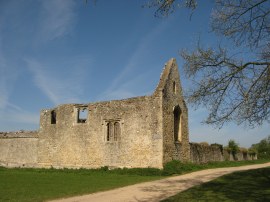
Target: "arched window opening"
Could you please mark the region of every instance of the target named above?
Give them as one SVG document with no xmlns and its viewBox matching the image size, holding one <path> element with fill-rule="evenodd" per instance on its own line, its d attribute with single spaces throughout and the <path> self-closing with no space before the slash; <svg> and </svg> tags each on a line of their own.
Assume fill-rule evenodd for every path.
<svg viewBox="0 0 270 202">
<path fill-rule="evenodd" d="M 174 109 L 173 114 L 174 112 L 174 139 L 175 143 L 177 141 L 181 141 L 181 110 L 178 104 Z"/>
<path fill-rule="evenodd" d="M 112 125 L 109 121 L 106 126 L 107 128 L 107 138 L 106 136 L 107 141 L 110 141 L 111 140 L 113 135 L 112 132 Z"/>
<path fill-rule="evenodd" d="M 114 141 L 117 141 L 120 137 L 120 123 L 119 122 L 115 122 L 114 125 Z"/>
<path fill-rule="evenodd" d="M 173 83 L 173 93 L 176 94 L 176 84 L 174 80 Z"/>
<path fill-rule="evenodd" d="M 109 142 L 118 141 L 120 140 L 121 132 L 121 128 L 119 120 L 109 120 L 111 121 L 106 121 L 106 141 Z"/>
</svg>

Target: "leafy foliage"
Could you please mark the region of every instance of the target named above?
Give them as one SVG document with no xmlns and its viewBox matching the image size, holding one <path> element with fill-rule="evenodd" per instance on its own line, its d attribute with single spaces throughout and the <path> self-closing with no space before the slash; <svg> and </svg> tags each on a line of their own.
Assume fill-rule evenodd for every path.
<svg viewBox="0 0 270 202">
<path fill-rule="evenodd" d="M 241 161 L 227 161 L 213 162 L 209 162 L 205 164 L 185 163 L 175 160 L 169 162 L 164 165 L 163 174 L 163 175 L 167 176 L 171 175 L 182 174 L 197 171 L 205 169 L 217 168 L 226 167 L 232 167 L 246 165 L 261 163 L 267 162 L 270 160 L 261 160 Z"/>
<path fill-rule="evenodd" d="M 235 156 L 240 149 L 239 150 L 239 145 L 233 140 L 229 140 L 228 145 L 228 147 L 232 153 L 234 157 L 235 157 Z"/>
<path fill-rule="evenodd" d="M 258 143 L 257 144 L 253 144 L 251 148 L 251 151 L 254 151 L 258 153 L 258 158 L 261 159 L 270 159 L 270 136 L 268 136 L 268 137 L 262 140 Z"/>
<path fill-rule="evenodd" d="M 169 175 L 180 174 L 193 171 L 197 169 L 196 165 L 191 163 L 183 163 L 177 160 L 172 160 L 174 161 L 171 161 L 165 164 L 163 172 L 164 175 Z M 200 167 L 199 164 L 198 166 Z"/>
</svg>

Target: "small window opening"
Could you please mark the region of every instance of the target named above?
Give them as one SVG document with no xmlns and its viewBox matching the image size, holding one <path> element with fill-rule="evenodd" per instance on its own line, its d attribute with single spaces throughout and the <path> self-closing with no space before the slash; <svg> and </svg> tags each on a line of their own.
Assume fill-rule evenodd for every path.
<svg viewBox="0 0 270 202">
<path fill-rule="evenodd" d="M 53 109 L 51 112 L 51 124 L 56 124 L 56 113 Z"/>
<path fill-rule="evenodd" d="M 175 95 L 176 93 L 176 84 L 174 80 L 173 85 L 173 91 Z"/>
<path fill-rule="evenodd" d="M 117 141 L 120 136 L 120 123 L 119 122 L 115 122 L 114 125 L 114 141 Z"/>
<path fill-rule="evenodd" d="M 120 128 L 120 123 L 117 121 L 109 121 L 108 123 L 107 121 L 106 128 L 106 141 L 118 141 L 120 138 L 121 129 Z"/>
<path fill-rule="evenodd" d="M 174 109 L 173 113 L 174 115 L 174 141 L 177 142 L 177 141 L 181 141 L 182 137 L 181 136 L 181 110 L 178 104 Z"/>
<path fill-rule="evenodd" d="M 80 123 L 86 123 L 87 118 L 88 116 L 88 112 L 87 108 L 79 108 L 78 111 L 77 122 Z"/>
<path fill-rule="evenodd" d="M 110 136 L 111 130 L 110 123 L 107 123 L 106 128 L 107 126 L 107 139 L 106 137 L 107 141 L 110 141 L 110 138 L 111 134 Z"/>
</svg>

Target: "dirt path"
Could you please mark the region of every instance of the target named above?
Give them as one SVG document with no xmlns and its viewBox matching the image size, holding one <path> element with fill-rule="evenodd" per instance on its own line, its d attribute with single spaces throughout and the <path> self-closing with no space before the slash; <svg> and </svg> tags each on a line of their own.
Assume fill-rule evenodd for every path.
<svg viewBox="0 0 270 202">
<path fill-rule="evenodd" d="M 88 195 L 78 196 L 66 199 L 54 200 L 54 202 L 104 202 L 156 202 L 174 195 L 191 187 L 206 182 L 210 181 L 220 176 L 231 173 L 237 171 L 253 169 L 261 168 L 266 167 L 270 167 L 270 163 L 264 163 L 266 164 L 261 164 L 245 166 L 238 167 L 222 168 L 204 170 L 191 173 L 179 176 L 171 177 L 160 180 L 150 182 L 142 183 L 115 189 L 107 191 L 90 194 Z"/>
</svg>

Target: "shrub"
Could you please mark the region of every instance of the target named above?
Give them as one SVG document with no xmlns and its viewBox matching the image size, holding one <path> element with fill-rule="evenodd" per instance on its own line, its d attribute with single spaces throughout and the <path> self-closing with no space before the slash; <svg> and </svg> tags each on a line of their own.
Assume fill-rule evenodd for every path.
<svg viewBox="0 0 270 202">
<path fill-rule="evenodd" d="M 160 176 L 162 175 L 162 171 L 160 169 L 154 168 L 119 168 L 111 170 L 112 173 L 114 173 L 122 175 L 131 175 L 148 176 Z"/>
<path fill-rule="evenodd" d="M 166 175 L 180 174 L 182 172 L 181 167 L 182 167 L 182 163 L 180 161 L 174 160 L 172 161 L 171 161 L 167 163 L 164 165 L 163 174 Z"/>
<path fill-rule="evenodd" d="M 246 148 L 240 147 L 239 151 L 240 149 L 240 153 L 241 151 L 243 154 L 247 154 L 248 152 L 248 150 Z"/>
<path fill-rule="evenodd" d="M 207 142 L 200 142 L 199 144 L 202 146 L 209 146 L 209 143 Z"/>
<path fill-rule="evenodd" d="M 257 148 L 252 148 L 252 147 L 248 149 L 248 153 L 251 155 L 255 155 L 259 152 L 255 149 Z"/>
<path fill-rule="evenodd" d="M 228 144 L 228 148 L 232 149 L 231 150 L 231 152 L 235 160 L 237 160 L 237 158 L 236 154 L 238 153 L 239 149 L 239 145 L 233 140 L 229 140 Z"/>
<path fill-rule="evenodd" d="M 204 165 L 189 163 L 191 162 L 186 162 L 184 163 L 177 160 L 174 160 L 169 162 L 164 165 L 163 174 L 164 175 L 168 175 L 181 174 L 189 172 L 198 170 L 202 168 L 203 166 Z"/>
<path fill-rule="evenodd" d="M 221 144 L 216 143 L 212 144 L 209 146 L 219 148 L 222 154 L 223 154 L 223 145 Z"/>
<path fill-rule="evenodd" d="M 104 166 L 100 168 L 97 170 L 104 171 L 108 171 L 109 169 L 109 167 L 108 166 Z"/>
</svg>

